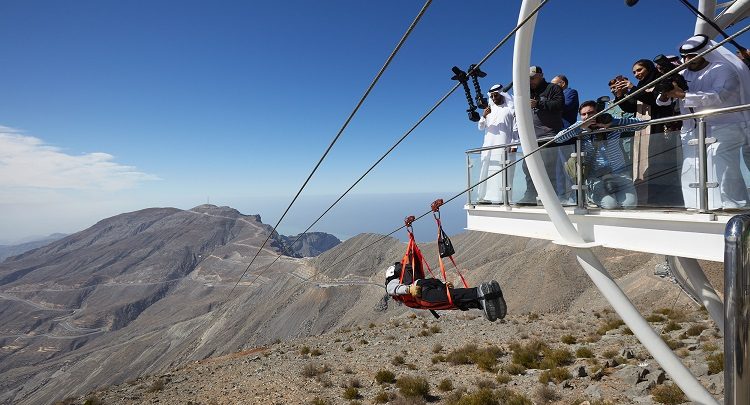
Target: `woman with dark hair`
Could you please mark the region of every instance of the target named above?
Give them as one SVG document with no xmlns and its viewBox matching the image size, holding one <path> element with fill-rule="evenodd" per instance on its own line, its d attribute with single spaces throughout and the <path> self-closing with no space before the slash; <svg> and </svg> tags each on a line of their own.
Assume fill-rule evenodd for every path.
<svg viewBox="0 0 750 405">
<path fill-rule="evenodd" d="M 636 133 L 633 143 L 633 176 L 640 205 L 667 207 L 684 207 L 680 184 L 680 175 L 682 156 L 679 128 L 680 122 L 667 124 L 658 124 L 652 125 Z M 652 82 L 660 76 L 654 62 L 642 58 L 634 63 L 632 71 L 638 82 L 635 86 L 626 78 L 618 78 L 612 88 L 616 102 L 630 94 L 643 88 L 648 89 L 619 105 L 624 112 L 636 113 L 636 118 L 643 120 L 662 118 L 677 115 L 674 105 L 660 106 L 656 104 L 656 95 Z"/>
</svg>

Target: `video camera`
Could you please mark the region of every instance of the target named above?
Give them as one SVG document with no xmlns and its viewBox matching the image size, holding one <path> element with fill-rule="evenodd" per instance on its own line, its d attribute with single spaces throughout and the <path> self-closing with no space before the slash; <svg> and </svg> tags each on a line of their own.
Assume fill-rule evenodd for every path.
<svg viewBox="0 0 750 405">
<path fill-rule="evenodd" d="M 673 81 L 678 87 L 684 91 L 688 91 L 689 89 L 688 84 L 684 77 L 678 73 L 674 73 L 661 81 L 654 86 L 655 92 L 660 93 L 668 92 L 674 89 Z M 676 59 L 670 58 L 662 54 L 658 54 L 653 60 L 653 61 L 660 73 L 664 74 L 674 69 L 675 66 L 672 62 Z"/>
<path fill-rule="evenodd" d="M 609 96 L 602 96 L 596 99 L 596 109 L 597 113 L 605 110 L 607 106 L 607 103 L 611 100 Z M 604 113 L 596 117 L 595 123 L 600 124 L 610 124 L 613 119 L 612 115 L 608 113 Z"/>
</svg>

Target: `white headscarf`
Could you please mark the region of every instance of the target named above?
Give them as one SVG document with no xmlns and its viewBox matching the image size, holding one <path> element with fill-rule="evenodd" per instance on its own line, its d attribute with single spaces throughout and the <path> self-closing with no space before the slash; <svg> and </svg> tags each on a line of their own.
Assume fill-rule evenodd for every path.
<svg viewBox="0 0 750 405">
<path fill-rule="evenodd" d="M 746 64 L 734 54 L 722 45 L 703 56 L 708 62 L 721 64 L 732 67 L 736 73 L 738 77 L 740 85 L 740 100 L 741 104 L 746 104 L 750 103 L 750 70 Z M 681 44 L 680 51 L 683 54 L 696 54 L 701 53 L 708 49 L 716 46 L 717 42 L 709 39 L 704 35 L 695 35 Z M 746 122 L 750 122 L 750 111 L 745 111 L 742 113 L 745 118 Z"/>
<path fill-rule="evenodd" d="M 504 120 L 503 114 L 500 114 L 503 108 L 507 108 L 514 112 L 514 105 L 512 96 L 506 92 L 500 91 L 502 90 L 502 86 L 498 84 L 494 84 L 487 93 L 489 105 L 491 109 L 491 113 L 486 118 L 486 125 L 490 126 L 493 125 L 497 125 Z M 504 98 L 504 103 L 501 105 L 497 105 L 489 94 L 497 92 Z"/>
</svg>

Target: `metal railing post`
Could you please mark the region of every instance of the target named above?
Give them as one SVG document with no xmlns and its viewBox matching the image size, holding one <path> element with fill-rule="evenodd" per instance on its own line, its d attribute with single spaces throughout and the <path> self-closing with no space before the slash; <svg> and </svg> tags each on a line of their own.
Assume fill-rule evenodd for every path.
<svg viewBox="0 0 750 405">
<path fill-rule="evenodd" d="M 577 206 L 579 210 L 586 210 L 586 203 L 584 182 L 583 175 L 583 164 L 582 139 L 578 138 L 576 141 L 576 173 L 577 177 L 576 182 Z"/>
<path fill-rule="evenodd" d="M 707 185 L 708 175 L 706 141 L 706 124 L 704 119 L 700 118 L 698 121 L 698 143 L 699 165 L 699 177 L 698 181 L 699 197 L 699 213 L 707 213 L 709 208 L 708 201 L 708 187 Z"/>
<path fill-rule="evenodd" d="M 750 215 L 736 215 L 729 220 L 725 229 L 725 245 L 724 310 L 724 396 L 726 405 L 742 405 L 750 403 L 750 252 Z"/>
<path fill-rule="evenodd" d="M 511 161 L 508 159 L 509 147 L 503 148 L 502 165 L 502 171 L 503 169 L 502 178 L 503 200 L 503 204 L 506 209 L 510 209 L 510 194 L 511 186 L 509 185 L 508 166 Z"/>
<path fill-rule="evenodd" d="M 467 173 L 467 188 L 472 186 L 471 185 L 471 169 L 472 167 L 471 162 L 470 153 L 466 153 Z M 472 200 L 471 196 L 472 190 L 467 191 L 467 203 L 468 205 L 472 205 Z"/>
</svg>

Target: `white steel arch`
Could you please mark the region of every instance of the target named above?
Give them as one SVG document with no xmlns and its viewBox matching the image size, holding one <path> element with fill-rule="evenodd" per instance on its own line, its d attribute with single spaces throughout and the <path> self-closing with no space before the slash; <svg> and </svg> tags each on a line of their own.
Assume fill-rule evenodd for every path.
<svg viewBox="0 0 750 405">
<path fill-rule="evenodd" d="M 645 320 L 615 282 L 576 230 L 558 201 L 539 154 L 533 154 L 526 159 L 530 174 L 539 196 L 550 218 L 561 237 L 563 243 L 570 247 L 576 255 L 579 263 L 596 286 L 635 335 L 676 383 L 685 393 L 690 400 L 703 404 L 719 404 L 699 382 Z M 530 151 L 537 148 L 537 144 L 530 105 L 529 73 L 531 49 L 536 19 L 535 15 L 516 33 L 513 60 L 513 73 L 514 93 L 519 134 L 523 150 Z M 540 0 L 524 0 L 519 14 L 519 23 L 530 15 L 531 11 L 540 4 Z"/>
</svg>

